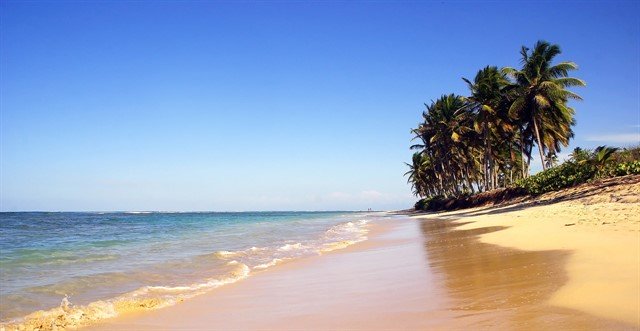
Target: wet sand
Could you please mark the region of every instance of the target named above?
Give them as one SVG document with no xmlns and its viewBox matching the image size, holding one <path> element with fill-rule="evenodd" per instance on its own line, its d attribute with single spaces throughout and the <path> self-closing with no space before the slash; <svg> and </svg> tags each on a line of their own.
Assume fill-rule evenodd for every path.
<svg viewBox="0 0 640 331">
<path fill-rule="evenodd" d="M 593 315 L 581 310 L 551 305 L 549 301 L 557 291 L 565 286 L 569 279 L 565 268 L 572 252 L 560 249 L 527 251 L 481 242 L 482 236 L 505 231 L 505 227 L 493 226 L 462 229 L 469 224 L 441 219 L 396 217 L 380 221 L 373 225 L 369 240 L 329 254 L 290 262 L 255 275 L 241 282 L 220 288 L 169 308 L 117 318 L 90 328 L 102 330 L 211 330 L 240 330 L 273 329 L 281 330 L 338 329 L 364 330 L 487 329 L 637 329 L 635 325 L 618 320 Z"/>
</svg>

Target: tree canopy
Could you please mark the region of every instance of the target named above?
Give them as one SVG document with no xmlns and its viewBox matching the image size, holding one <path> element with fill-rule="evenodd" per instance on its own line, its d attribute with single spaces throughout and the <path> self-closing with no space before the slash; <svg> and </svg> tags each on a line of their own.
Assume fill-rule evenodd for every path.
<svg viewBox="0 0 640 331">
<path fill-rule="evenodd" d="M 554 164 L 561 149 L 567 146 L 574 135 L 572 128 L 575 124 L 575 110 L 568 105 L 570 100 L 582 99 L 568 88 L 586 86 L 584 81 L 569 76 L 569 72 L 578 69 L 574 62 L 552 63 L 561 52 L 560 46 L 539 40 L 532 49 L 523 46 L 521 50 L 521 68 L 488 66 L 478 71 L 473 80 L 463 78 L 469 89 L 469 96 L 446 94 L 427 104 L 420 123 L 412 132 L 417 143 L 411 146 L 415 151 L 407 175 L 415 196 L 452 196 L 504 187 L 528 176 L 533 146 L 537 146 L 543 169 Z"/>
</svg>

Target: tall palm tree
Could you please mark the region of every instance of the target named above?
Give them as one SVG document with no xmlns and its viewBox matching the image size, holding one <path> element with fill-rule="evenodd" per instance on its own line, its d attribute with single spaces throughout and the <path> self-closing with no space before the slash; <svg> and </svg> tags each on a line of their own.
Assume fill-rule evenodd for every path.
<svg viewBox="0 0 640 331">
<path fill-rule="evenodd" d="M 466 82 L 471 93 L 471 96 L 467 98 L 476 112 L 474 123 L 474 128 L 477 133 L 481 135 L 484 142 L 484 155 L 483 160 L 484 176 L 485 186 L 489 189 L 495 189 L 497 183 L 493 180 L 491 175 L 494 171 L 494 163 L 492 157 L 492 145 L 507 131 L 512 131 L 512 126 L 505 110 L 505 91 L 509 88 L 510 83 L 506 76 L 495 66 L 487 66 L 479 71 L 472 82 L 465 78 L 461 78 Z"/>
<path fill-rule="evenodd" d="M 546 170 L 544 150 L 556 153 L 560 150 L 560 145 L 567 146 L 569 139 L 574 135 L 571 126 L 575 124 L 573 109 L 567 105 L 568 99 L 582 100 L 580 96 L 566 89 L 575 86 L 586 86 L 585 82 L 579 79 L 568 76 L 569 71 L 576 70 L 578 66 L 572 62 L 561 62 L 552 66 L 553 59 L 561 53 L 560 46 L 539 40 L 531 51 L 523 46 L 520 53 L 522 57 L 522 68 L 518 70 L 511 68 L 504 68 L 503 72 L 513 76 L 518 87 L 518 96 L 511 105 L 509 112 L 512 117 L 520 120 L 532 128 L 535 141 L 538 147 L 543 168 Z"/>
</svg>

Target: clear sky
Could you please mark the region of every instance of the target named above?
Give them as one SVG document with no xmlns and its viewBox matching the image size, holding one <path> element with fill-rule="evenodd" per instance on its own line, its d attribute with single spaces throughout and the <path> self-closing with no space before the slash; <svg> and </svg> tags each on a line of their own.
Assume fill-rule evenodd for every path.
<svg viewBox="0 0 640 331">
<path fill-rule="evenodd" d="M 544 39 L 561 45 L 563 52 L 557 59 L 576 61 L 581 69 L 573 74 L 587 81 L 588 87 L 576 90 L 586 100 L 572 104 L 578 113 L 573 146 L 626 145 L 640 142 L 640 2 L 557 1 L 505 2 L 444 1 L 400 2 L 252 2 L 164 1 L 2 2 L 0 6 L 0 210 L 289 210 L 394 209 L 410 207 L 414 201 L 403 174 L 410 159 L 410 128 L 417 126 L 425 103 L 445 93 L 467 93 L 462 77 L 472 78 L 485 65 L 519 66 L 519 47 Z"/>
</svg>

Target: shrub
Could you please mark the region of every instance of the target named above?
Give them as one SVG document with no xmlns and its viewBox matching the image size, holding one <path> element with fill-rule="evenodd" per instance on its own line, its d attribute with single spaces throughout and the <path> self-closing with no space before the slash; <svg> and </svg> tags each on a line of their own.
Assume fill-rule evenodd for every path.
<svg viewBox="0 0 640 331">
<path fill-rule="evenodd" d="M 514 187 L 512 188 L 504 188 L 472 195 L 467 195 L 456 197 L 445 198 L 441 196 L 430 197 L 419 200 L 415 205 L 416 210 L 434 211 L 462 209 L 475 207 L 499 203 L 511 200 L 517 197 L 528 195 L 525 189 Z"/>
<path fill-rule="evenodd" d="M 583 183 L 593 178 L 596 172 L 596 167 L 588 162 L 580 163 L 568 161 L 556 167 L 548 169 L 530 177 L 517 181 L 515 185 L 526 190 L 530 194 L 541 194 L 547 192 L 553 191 Z"/>
<path fill-rule="evenodd" d="M 437 206 L 441 205 L 444 200 L 444 196 L 433 196 L 431 197 L 423 198 L 416 202 L 415 206 L 414 206 L 416 210 L 436 210 Z"/>
<path fill-rule="evenodd" d="M 605 178 L 609 177 L 622 176 L 634 174 L 640 174 L 640 160 L 636 160 L 634 161 L 609 164 L 602 169 L 596 174 L 596 178 Z"/>
<path fill-rule="evenodd" d="M 635 146 L 637 147 L 631 147 L 622 149 L 615 153 L 613 157 L 614 161 L 618 163 L 629 162 L 637 161 L 640 160 L 640 146 Z"/>
<path fill-rule="evenodd" d="M 625 162 L 610 162 L 602 165 L 592 162 L 578 162 L 568 161 L 559 166 L 549 169 L 527 178 L 516 181 L 516 187 L 521 187 L 531 194 L 540 194 L 565 188 L 587 182 L 593 179 L 605 178 L 635 174 L 640 174 L 640 160 Z"/>
</svg>

